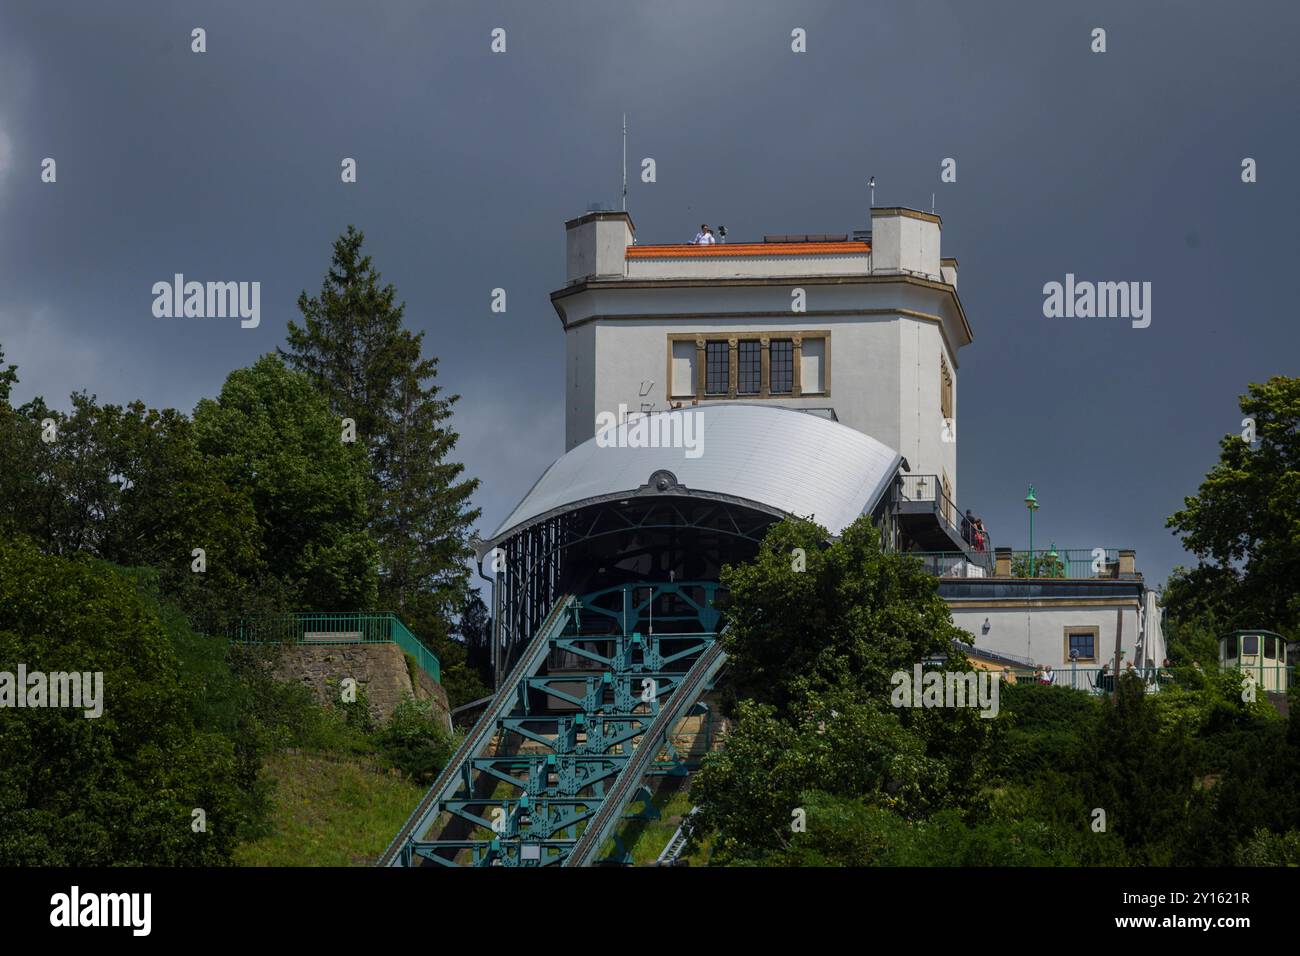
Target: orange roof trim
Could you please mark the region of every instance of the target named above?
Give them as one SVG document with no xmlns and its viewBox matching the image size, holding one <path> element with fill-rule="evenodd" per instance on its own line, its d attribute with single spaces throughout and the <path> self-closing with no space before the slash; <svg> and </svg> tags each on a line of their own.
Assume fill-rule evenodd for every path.
<svg viewBox="0 0 1300 956">
<path fill-rule="evenodd" d="M 626 249 L 626 259 L 698 258 L 780 256 L 839 255 L 863 254 L 871 252 L 871 243 L 864 241 L 844 241 L 840 242 L 746 243 L 701 245 L 681 244 L 630 246 Z"/>
</svg>

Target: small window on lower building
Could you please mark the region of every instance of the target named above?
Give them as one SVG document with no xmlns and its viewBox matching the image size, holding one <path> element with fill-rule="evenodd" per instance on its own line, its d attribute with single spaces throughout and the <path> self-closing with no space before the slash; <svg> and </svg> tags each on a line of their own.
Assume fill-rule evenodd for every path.
<svg viewBox="0 0 1300 956">
<path fill-rule="evenodd" d="M 793 377 L 794 363 L 793 340 L 771 340 L 770 345 L 770 392 L 774 394 L 789 394 L 793 392 Z"/>
<path fill-rule="evenodd" d="M 1242 637 L 1242 656 L 1257 656 L 1259 648 L 1259 639 L 1257 635 L 1247 635 Z"/>
<path fill-rule="evenodd" d="M 1096 660 L 1097 628 L 1067 628 L 1066 633 L 1066 660 L 1080 662 Z"/>
<path fill-rule="evenodd" d="M 1271 636 L 1266 636 L 1264 644 L 1264 653 L 1265 659 L 1272 660 L 1276 660 L 1278 657 L 1275 638 Z"/>
<path fill-rule="evenodd" d="M 1234 659 L 1238 657 L 1238 637 L 1234 635 L 1226 639 L 1225 657 L 1229 659 Z"/>
</svg>

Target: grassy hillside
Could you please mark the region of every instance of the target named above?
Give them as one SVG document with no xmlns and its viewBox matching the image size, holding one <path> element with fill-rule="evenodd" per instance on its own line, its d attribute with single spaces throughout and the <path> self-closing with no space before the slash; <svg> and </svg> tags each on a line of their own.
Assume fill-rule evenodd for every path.
<svg viewBox="0 0 1300 956">
<path fill-rule="evenodd" d="M 692 807 L 685 780 L 673 778 L 668 780 L 657 779 L 650 803 L 658 810 L 660 817 L 652 820 L 629 819 L 632 815 L 644 812 L 648 809 L 645 799 L 632 801 L 626 809 L 623 822 L 616 832 L 618 843 L 631 854 L 633 866 L 654 866 L 658 857 Z M 707 838 L 683 856 L 692 866 L 708 865 L 712 840 Z M 616 843 L 612 838 L 606 842 L 600 858 L 608 858 L 614 854 Z"/>
<path fill-rule="evenodd" d="M 271 799 L 271 835 L 240 845 L 235 852 L 236 863 L 247 866 L 362 866 L 371 864 L 391 840 L 423 794 L 424 789 L 371 759 L 296 752 L 280 752 L 267 757 L 262 774 L 276 784 Z"/>
</svg>

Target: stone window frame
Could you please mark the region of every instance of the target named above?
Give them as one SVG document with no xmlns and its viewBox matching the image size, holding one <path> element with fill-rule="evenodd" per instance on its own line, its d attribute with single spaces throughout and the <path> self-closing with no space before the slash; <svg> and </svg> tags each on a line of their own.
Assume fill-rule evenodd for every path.
<svg viewBox="0 0 1300 956">
<path fill-rule="evenodd" d="M 945 357 L 940 355 L 940 396 L 941 418 L 946 421 L 954 419 L 953 408 L 953 376 Z"/>
<path fill-rule="evenodd" d="M 939 490 L 942 500 L 938 502 L 941 512 L 950 526 L 959 527 L 956 503 L 951 482 L 945 469 L 941 469 L 940 484 Z"/>
<path fill-rule="evenodd" d="M 1097 663 L 1100 644 L 1100 628 L 1095 625 L 1068 625 L 1063 628 L 1063 659 L 1066 664 L 1070 663 L 1070 639 L 1073 634 L 1089 634 L 1093 640 L 1093 656 L 1089 658 L 1079 657 L 1077 663 Z"/>
<path fill-rule="evenodd" d="M 670 402 L 692 401 L 696 402 L 734 400 L 784 400 L 805 397 L 802 387 L 802 346 L 805 339 L 823 339 L 822 372 L 822 389 L 809 393 L 806 397 L 827 398 L 831 397 L 831 330 L 798 330 L 798 331 L 669 333 L 667 337 L 666 390 Z M 770 345 L 773 340 L 791 340 L 793 344 L 793 388 L 791 392 L 773 394 L 770 390 Z M 729 347 L 728 391 L 725 395 L 706 393 L 707 376 L 706 343 L 726 341 Z M 757 393 L 742 393 L 738 392 L 739 344 L 741 340 L 759 342 L 761 351 L 760 388 Z M 694 366 L 695 378 L 693 395 L 674 394 L 673 365 L 674 344 L 682 341 L 693 342 L 696 347 Z"/>
</svg>

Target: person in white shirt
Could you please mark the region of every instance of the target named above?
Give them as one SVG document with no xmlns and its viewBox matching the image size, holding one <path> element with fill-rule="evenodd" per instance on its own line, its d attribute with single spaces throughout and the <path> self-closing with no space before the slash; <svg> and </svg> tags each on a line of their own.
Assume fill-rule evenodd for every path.
<svg viewBox="0 0 1300 956">
<path fill-rule="evenodd" d="M 715 244 L 716 240 L 710 228 L 707 224 L 702 224 L 699 232 L 692 242 L 692 244 Z"/>
</svg>

